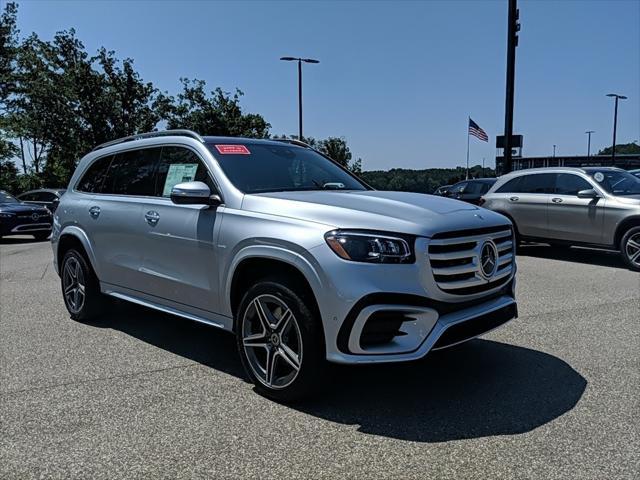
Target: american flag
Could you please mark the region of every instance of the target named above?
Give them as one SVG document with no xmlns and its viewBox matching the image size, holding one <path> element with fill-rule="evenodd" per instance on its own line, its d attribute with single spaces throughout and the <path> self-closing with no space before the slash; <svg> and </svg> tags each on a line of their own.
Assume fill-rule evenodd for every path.
<svg viewBox="0 0 640 480">
<path fill-rule="evenodd" d="M 471 119 L 469 117 L 469 129 L 468 133 L 474 136 L 483 141 L 488 142 L 488 136 L 486 132 L 477 124 Z"/>
</svg>

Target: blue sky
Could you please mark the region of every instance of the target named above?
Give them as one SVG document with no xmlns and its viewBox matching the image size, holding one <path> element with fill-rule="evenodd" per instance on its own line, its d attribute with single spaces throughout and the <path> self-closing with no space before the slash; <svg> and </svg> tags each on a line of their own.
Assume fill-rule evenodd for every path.
<svg viewBox="0 0 640 480">
<path fill-rule="evenodd" d="M 468 114 L 491 136 L 488 144 L 471 138 L 471 162 L 492 165 L 495 157 L 495 136 L 503 131 L 507 1 L 473 1 L 371 2 L 361 1 L 239 2 L 138 1 L 118 2 L 80 1 L 19 2 L 19 26 L 23 35 L 33 32 L 48 40 L 56 31 L 74 27 L 90 53 L 102 46 L 115 51 L 119 58 L 131 57 L 144 79 L 175 95 L 181 77 L 200 78 L 212 88 L 219 86 L 231 92 L 236 86 L 245 92 L 242 103 L 247 111 L 261 113 L 272 125 L 272 133 L 297 133 L 297 81 L 294 63 L 279 62 L 279 56 L 317 57 L 322 63 L 304 67 L 305 137 L 345 136 L 355 156 L 362 156 L 364 169 L 419 168 L 460 165 L 465 163 L 467 118 Z M 604 94 L 614 92 L 628 95 L 619 110 L 618 144 L 640 139 L 640 0 L 617 1 L 519 1 L 521 28 L 516 70 L 515 133 L 524 134 L 524 155 L 550 155 L 554 143 L 561 155 L 586 154 L 586 130 L 593 130 L 592 151 L 611 144 L 613 104 Z"/>
</svg>

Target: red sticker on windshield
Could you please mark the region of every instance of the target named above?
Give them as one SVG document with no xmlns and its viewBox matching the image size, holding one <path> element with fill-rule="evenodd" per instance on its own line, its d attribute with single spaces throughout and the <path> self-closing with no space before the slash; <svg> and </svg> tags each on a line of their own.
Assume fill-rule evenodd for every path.
<svg viewBox="0 0 640 480">
<path fill-rule="evenodd" d="M 230 144 L 220 145 L 216 144 L 215 147 L 220 154 L 231 154 L 248 155 L 251 153 L 245 145 L 234 144 Z"/>
</svg>

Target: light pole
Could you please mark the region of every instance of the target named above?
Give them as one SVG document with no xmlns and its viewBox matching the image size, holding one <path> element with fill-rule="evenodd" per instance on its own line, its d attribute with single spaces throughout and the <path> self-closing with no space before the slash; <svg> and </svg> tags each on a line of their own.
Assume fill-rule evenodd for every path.
<svg viewBox="0 0 640 480">
<path fill-rule="evenodd" d="M 556 156 L 556 146 L 554 143 L 553 148 L 553 158 L 557 157 Z"/>
<path fill-rule="evenodd" d="M 298 61 L 298 88 L 299 130 L 299 140 L 304 141 L 303 135 L 302 98 L 302 63 L 312 63 L 316 64 L 320 61 L 313 59 L 308 58 L 286 57 L 281 57 L 280 60 L 285 61 Z"/>
<path fill-rule="evenodd" d="M 587 157 L 589 160 L 590 156 L 590 152 L 591 134 L 596 132 L 594 131 L 587 131 L 584 133 L 588 135 L 588 150 Z"/>
<path fill-rule="evenodd" d="M 615 98 L 614 115 L 613 135 L 612 154 L 611 159 L 612 157 L 612 166 L 615 166 L 615 149 L 616 139 L 617 123 L 617 119 L 618 103 L 619 99 L 627 99 L 627 97 L 622 95 L 616 94 L 611 93 L 606 95 L 606 96 Z"/>
</svg>

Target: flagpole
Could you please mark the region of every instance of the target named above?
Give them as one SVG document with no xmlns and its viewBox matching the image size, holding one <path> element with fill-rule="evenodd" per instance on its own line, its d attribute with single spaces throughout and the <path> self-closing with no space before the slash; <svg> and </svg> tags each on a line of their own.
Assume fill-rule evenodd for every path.
<svg viewBox="0 0 640 480">
<path fill-rule="evenodd" d="M 469 177 L 469 133 L 470 117 L 468 117 L 467 132 L 467 148 L 466 167 L 466 178 L 468 181 Z"/>
</svg>

